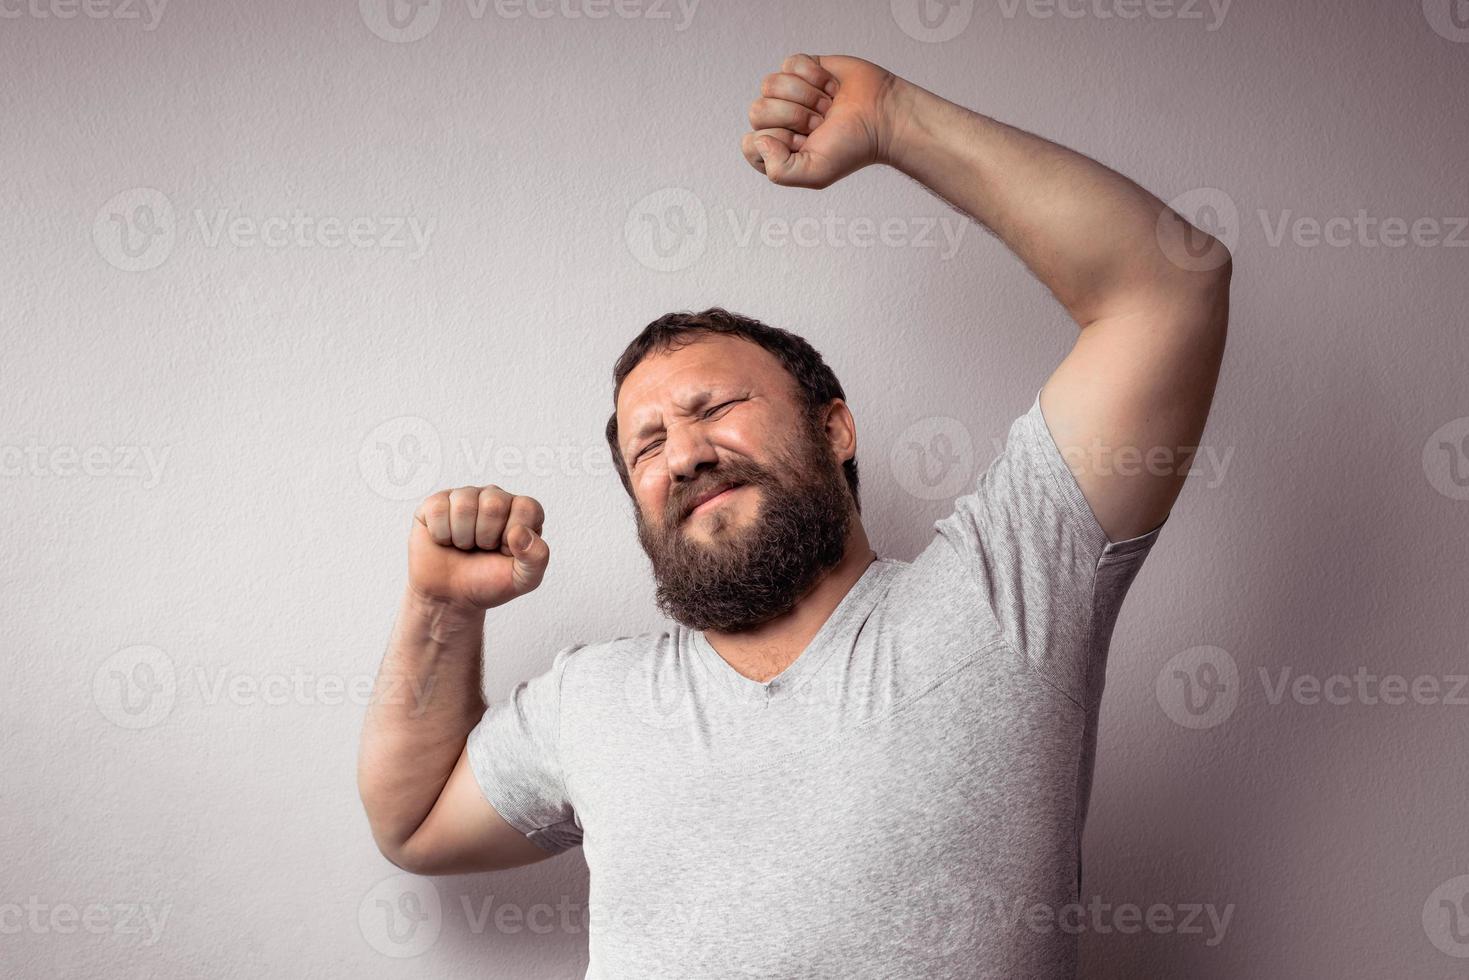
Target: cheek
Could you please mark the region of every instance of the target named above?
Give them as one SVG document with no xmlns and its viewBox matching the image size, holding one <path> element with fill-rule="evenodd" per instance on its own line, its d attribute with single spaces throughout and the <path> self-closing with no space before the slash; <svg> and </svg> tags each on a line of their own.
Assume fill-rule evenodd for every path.
<svg viewBox="0 0 1469 980">
<path fill-rule="evenodd" d="M 662 512 L 667 500 L 667 480 L 652 478 L 646 475 L 633 483 L 635 502 L 643 514 L 656 519 Z"/>
</svg>

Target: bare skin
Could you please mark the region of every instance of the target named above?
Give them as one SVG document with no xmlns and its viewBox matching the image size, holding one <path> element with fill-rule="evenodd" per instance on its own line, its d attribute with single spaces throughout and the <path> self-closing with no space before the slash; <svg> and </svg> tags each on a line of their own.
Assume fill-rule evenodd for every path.
<svg viewBox="0 0 1469 980">
<path fill-rule="evenodd" d="M 1114 542 L 1154 529 L 1166 518 L 1181 488 L 1210 409 L 1225 342 L 1231 262 L 1224 248 L 1125 177 L 1073 151 L 956 105 L 858 57 L 793 55 L 763 79 L 740 147 L 748 164 L 778 185 L 818 190 L 868 165 L 886 165 L 912 178 L 995 233 L 1054 295 L 1081 329 L 1073 348 L 1041 389 L 1041 411 L 1098 522 Z M 409 583 L 364 728 L 357 781 L 376 842 L 389 861 L 419 874 L 449 874 L 516 866 L 549 856 L 506 823 L 487 803 L 466 763 L 465 739 L 483 712 L 480 661 L 486 611 L 538 587 L 549 560 L 538 502 L 495 487 L 468 487 L 434 494 L 421 504 L 411 529 Z M 769 467 L 798 422 L 794 384 L 771 354 L 740 338 L 712 337 L 645 360 L 625 380 L 616 409 L 636 505 L 653 522 L 688 482 L 723 457 L 742 455 Z M 854 518 L 843 557 L 786 613 L 752 631 L 708 634 L 714 649 L 747 678 L 769 680 L 794 661 L 875 557 L 860 521 Z M 685 533 L 706 541 L 737 532 L 757 514 L 760 490 L 746 485 L 687 516 Z M 827 406 L 822 425 L 835 464 L 856 454 L 856 426 L 848 406 L 836 399 Z M 1166 452 L 1173 466 L 1125 466 L 1151 452 Z M 401 691 L 427 691 L 416 703 L 402 703 Z M 1182 244 L 1197 261 L 1177 263 Z"/>
</svg>

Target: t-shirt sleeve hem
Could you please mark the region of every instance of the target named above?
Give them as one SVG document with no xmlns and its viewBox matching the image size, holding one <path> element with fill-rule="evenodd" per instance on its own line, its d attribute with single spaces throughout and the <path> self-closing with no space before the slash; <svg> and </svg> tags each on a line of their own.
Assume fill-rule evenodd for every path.
<svg viewBox="0 0 1469 980">
<path fill-rule="evenodd" d="M 555 854 L 574 846 L 565 837 L 564 825 L 539 826 L 527 817 L 524 811 L 511 795 L 507 794 L 496 778 L 493 766 L 487 758 L 481 755 L 481 741 L 475 737 L 476 732 L 472 730 L 465 745 L 471 770 L 483 797 L 508 824 L 541 848 Z"/>
<path fill-rule="evenodd" d="M 1150 548 L 1167 522 L 1167 516 L 1151 530 L 1129 538 L 1112 541 L 1096 517 L 1050 428 L 1040 404 L 1040 389 L 1038 389 L 1027 414 L 1036 429 L 1036 441 L 1055 486 L 1077 524 L 1098 547 L 1099 563 L 1112 558 L 1120 557 Z"/>
</svg>

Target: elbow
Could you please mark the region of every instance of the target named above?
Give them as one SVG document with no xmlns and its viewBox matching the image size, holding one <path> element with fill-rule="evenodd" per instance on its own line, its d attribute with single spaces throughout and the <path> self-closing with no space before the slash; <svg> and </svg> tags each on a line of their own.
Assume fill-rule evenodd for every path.
<svg viewBox="0 0 1469 980">
<path fill-rule="evenodd" d="M 374 835 L 374 841 L 379 852 L 387 861 L 402 871 L 415 874 L 421 873 L 407 846 L 407 841 L 401 842 L 388 839 L 382 836 Z"/>
</svg>

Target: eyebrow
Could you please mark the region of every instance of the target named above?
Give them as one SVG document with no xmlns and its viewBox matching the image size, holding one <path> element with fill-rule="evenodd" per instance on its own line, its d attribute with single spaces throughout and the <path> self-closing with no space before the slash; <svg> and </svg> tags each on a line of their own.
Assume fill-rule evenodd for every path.
<svg viewBox="0 0 1469 980">
<path fill-rule="evenodd" d="M 626 444 L 625 454 L 631 451 L 641 440 L 663 428 L 661 419 L 651 419 L 638 426 Z M 683 408 L 689 414 L 695 413 L 708 404 L 716 395 L 712 390 L 704 389 L 693 394 Z"/>
</svg>

